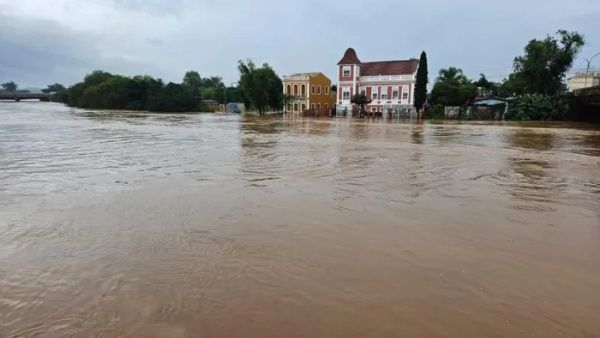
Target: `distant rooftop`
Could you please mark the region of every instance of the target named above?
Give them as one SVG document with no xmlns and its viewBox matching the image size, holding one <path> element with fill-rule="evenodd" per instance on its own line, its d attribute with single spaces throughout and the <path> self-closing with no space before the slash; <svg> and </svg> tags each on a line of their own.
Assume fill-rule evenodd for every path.
<svg viewBox="0 0 600 338">
<path fill-rule="evenodd" d="M 305 76 L 312 77 L 320 74 L 320 72 L 309 72 L 305 73 L 297 73 L 286 76 L 283 77 L 307 77 Z"/>
<path fill-rule="evenodd" d="M 580 78 L 586 78 L 586 76 L 589 78 L 595 77 L 596 78 L 600 77 L 600 71 L 596 70 L 590 70 L 590 72 L 589 73 L 583 72 L 578 72 L 573 75 L 574 76 L 569 77 L 569 79 Z"/>
</svg>

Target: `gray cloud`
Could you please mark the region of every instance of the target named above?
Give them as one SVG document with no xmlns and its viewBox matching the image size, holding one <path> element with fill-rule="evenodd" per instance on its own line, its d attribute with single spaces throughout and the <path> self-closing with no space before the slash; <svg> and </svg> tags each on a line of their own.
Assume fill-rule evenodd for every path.
<svg viewBox="0 0 600 338">
<path fill-rule="evenodd" d="M 0 81 L 13 80 L 23 85 L 42 85 L 56 81 L 71 84 L 79 80 L 90 70 L 99 69 L 130 75 L 149 74 L 171 81 L 179 81 L 186 70 L 195 69 L 204 75 L 221 75 L 228 82 L 237 80 L 236 60 L 250 58 L 259 63 L 268 62 L 281 74 L 305 71 L 322 71 L 331 77 L 335 75 L 335 65 L 347 47 L 353 46 L 364 60 L 392 59 L 418 57 L 422 49 L 429 54 L 431 81 L 440 67 L 461 66 L 472 78 L 482 72 L 497 80 L 509 74 L 513 59 L 531 38 L 540 38 L 561 28 L 579 31 L 585 35 L 588 43 L 582 57 L 600 50 L 600 38 L 595 33 L 600 31 L 600 2 L 591 0 L 572 0 L 567 7 L 562 0 L 546 0 L 543 6 L 532 0 L 508 0 L 481 5 L 481 1 L 467 0 L 446 1 L 424 0 L 417 2 L 400 0 L 354 1 L 314 0 L 288 2 L 273 0 L 240 1 L 208 0 L 94 0 L 18 1 L 0 0 Z M 578 68 L 583 66 L 582 58 L 574 65 Z"/>
</svg>

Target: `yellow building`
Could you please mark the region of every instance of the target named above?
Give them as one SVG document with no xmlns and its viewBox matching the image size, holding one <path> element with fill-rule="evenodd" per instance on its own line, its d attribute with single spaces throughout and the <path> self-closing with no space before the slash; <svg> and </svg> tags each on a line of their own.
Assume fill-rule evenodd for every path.
<svg viewBox="0 0 600 338">
<path fill-rule="evenodd" d="M 335 97 L 331 92 L 331 80 L 319 71 L 315 73 L 301 73 L 288 76 L 283 76 L 283 93 L 292 96 L 291 100 L 284 108 L 285 112 L 301 113 L 305 113 L 317 115 L 328 115 L 329 111 L 334 107 L 335 101 Z"/>
</svg>

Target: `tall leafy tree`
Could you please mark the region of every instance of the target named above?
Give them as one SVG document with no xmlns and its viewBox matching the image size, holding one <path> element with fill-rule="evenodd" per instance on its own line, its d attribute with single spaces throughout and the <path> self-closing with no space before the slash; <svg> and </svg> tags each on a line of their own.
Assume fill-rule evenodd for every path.
<svg viewBox="0 0 600 338">
<path fill-rule="evenodd" d="M 268 108 L 277 109 L 281 107 L 282 103 L 282 89 L 283 85 L 281 80 L 270 66 L 266 63 L 262 66 L 257 68 L 252 61 L 248 60 L 247 62 L 239 61 L 238 68 L 240 72 L 239 86 L 245 102 L 249 104 L 257 110 L 262 115 Z"/>
<path fill-rule="evenodd" d="M 1 88 L 2 87 L 4 91 L 9 92 L 16 92 L 18 88 L 18 86 L 15 82 L 11 81 L 1 84 Z"/>
<path fill-rule="evenodd" d="M 432 100 L 434 104 L 445 106 L 459 106 L 464 104 L 477 95 L 477 87 L 466 77 L 461 69 L 453 67 L 445 69 L 441 69 L 432 90 Z"/>
<path fill-rule="evenodd" d="M 183 79 L 182 84 L 196 90 L 200 89 L 202 85 L 202 79 L 200 75 L 197 71 L 190 71 L 186 72 Z"/>
<path fill-rule="evenodd" d="M 419 67 L 417 71 L 416 78 L 414 98 L 414 107 L 419 111 L 421 110 L 427 98 L 428 71 L 427 58 L 425 51 L 423 51 L 420 56 Z"/>
<path fill-rule="evenodd" d="M 55 102 L 59 102 L 66 103 L 67 101 L 67 90 L 62 84 L 56 83 L 54 84 L 48 85 L 48 87 L 47 88 L 42 90 L 43 93 L 51 94 L 50 99 L 51 101 Z"/>
<path fill-rule="evenodd" d="M 552 96 L 558 95 L 563 89 L 563 84 L 566 73 L 572 66 L 574 59 L 581 50 L 585 43 L 583 36 L 576 32 L 569 32 L 565 30 L 559 30 L 555 36 L 548 36 L 542 40 L 533 39 L 526 46 L 524 50 L 524 55 L 515 58 L 514 63 L 513 84 L 519 85 L 513 89 L 519 94 L 535 93 Z"/>
<path fill-rule="evenodd" d="M 488 80 L 486 76 L 484 74 L 480 74 L 480 78 L 476 81 L 473 83 L 476 87 L 481 88 L 485 91 L 488 93 L 486 94 L 492 95 L 496 94 L 498 91 L 498 84 Z"/>
</svg>

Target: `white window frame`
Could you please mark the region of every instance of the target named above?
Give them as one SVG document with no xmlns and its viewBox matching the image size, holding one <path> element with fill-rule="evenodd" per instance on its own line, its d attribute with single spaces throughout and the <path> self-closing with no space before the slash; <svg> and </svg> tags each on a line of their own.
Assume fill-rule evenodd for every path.
<svg viewBox="0 0 600 338">
<path fill-rule="evenodd" d="M 407 101 L 409 98 L 409 87 L 406 85 L 405 84 L 402 88 L 402 101 Z"/>
<path fill-rule="evenodd" d="M 342 99 L 345 100 L 350 100 L 350 90 L 348 89 L 343 89 L 342 92 Z"/>
<path fill-rule="evenodd" d="M 352 70 L 351 66 L 342 66 L 342 77 L 346 78 L 351 77 L 351 74 Z"/>
</svg>

